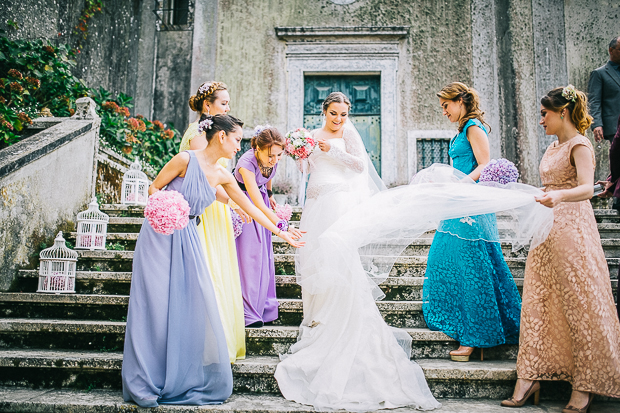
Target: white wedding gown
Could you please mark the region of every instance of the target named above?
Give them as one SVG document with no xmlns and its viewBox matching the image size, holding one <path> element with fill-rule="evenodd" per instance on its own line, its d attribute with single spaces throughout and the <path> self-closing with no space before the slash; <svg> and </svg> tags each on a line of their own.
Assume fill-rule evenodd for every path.
<svg viewBox="0 0 620 413">
<path fill-rule="evenodd" d="M 423 410 L 430 410 L 441 406 L 431 394 L 422 370 L 403 349 L 411 346 L 411 339 L 406 333 L 388 326 L 383 319 L 374 301 L 373 294 L 378 288 L 363 272 L 353 268 L 335 273 L 322 264 L 323 260 L 316 255 L 319 251 L 318 238 L 340 217 L 371 196 L 374 191 L 368 172 L 368 157 L 358 132 L 347 122 L 342 139 L 331 139 L 329 152 L 323 152 L 317 147 L 310 157 L 310 177 L 300 229 L 308 232 L 304 237 L 307 245 L 298 251 L 296 258 L 296 272 L 302 291 L 304 315 L 298 340 L 290 349 L 290 354 L 283 355 L 274 375 L 284 397 L 302 404 L 312 405 L 318 410 L 344 409 L 352 411 L 365 411 L 406 406 Z M 404 333 L 406 340 L 400 340 Z"/>
</svg>

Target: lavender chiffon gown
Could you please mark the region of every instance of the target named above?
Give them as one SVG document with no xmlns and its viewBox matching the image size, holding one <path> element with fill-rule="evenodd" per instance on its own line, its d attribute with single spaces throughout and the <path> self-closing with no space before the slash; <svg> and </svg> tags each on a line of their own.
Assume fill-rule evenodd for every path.
<svg viewBox="0 0 620 413">
<path fill-rule="evenodd" d="M 259 321 L 268 322 L 278 319 L 278 302 L 276 298 L 274 258 L 273 253 L 271 232 L 253 220 L 250 224 L 243 224 L 242 234 L 236 239 L 237 254 L 239 265 L 246 326 Z M 265 184 L 276 175 L 277 163 L 274 167 L 269 177 L 264 177 L 261 173 L 254 153 L 254 149 L 250 149 L 240 157 L 236 165 L 234 174 L 245 194 L 249 197 L 244 187 L 244 181 L 238 169 L 243 168 L 255 173 L 255 177 L 265 204 L 269 207 L 269 201 Z"/>
<path fill-rule="evenodd" d="M 142 407 L 155 407 L 159 404 L 180 404 L 193 405 L 216 404 L 224 402 L 232 393 L 232 375 L 225 338 L 210 277 L 207 268 L 195 220 L 191 220 L 186 228 L 176 231 L 171 235 L 163 235 L 155 232 L 146 219 L 142 226 L 135 249 L 123 359 L 122 374 L 123 393 L 125 401 L 133 401 Z M 188 151 L 190 158 L 185 177 L 176 177 L 165 189 L 181 192 L 191 207 L 190 215 L 200 215 L 208 205 L 215 201 L 215 189 L 211 187 L 200 167 L 193 151 Z"/>
</svg>

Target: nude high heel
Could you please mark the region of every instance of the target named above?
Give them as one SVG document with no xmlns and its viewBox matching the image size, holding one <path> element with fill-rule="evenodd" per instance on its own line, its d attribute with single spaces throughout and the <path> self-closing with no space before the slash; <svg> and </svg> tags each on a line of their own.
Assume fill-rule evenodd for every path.
<svg viewBox="0 0 620 413">
<path fill-rule="evenodd" d="M 472 347 L 468 347 L 462 346 L 460 347 L 464 347 L 468 350 L 461 350 L 460 348 L 456 350 L 454 350 L 449 353 L 453 361 L 464 362 L 468 362 L 472 353 L 473 353 L 474 348 Z M 483 350 L 481 347 L 480 352 L 480 360 L 483 361 Z"/>
<path fill-rule="evenodd" d="M 534 405 L 539 405 L 540 388 L 540 384 L 538 381 L 534 381 L 526 392 L 524 396 L 521 400 L 517 400 L 513 397 L 510 398 L 501 402 L 501 406 L 506 407 L 522 407 L 532 394 L 534 394 Z"/>
<path fill-rule="evenodd" d="M 590 410 L 591 404 L 595 395 L 592 393 L 590 393 L 588 398 L 588 402 L 586 406 L 580 409 L 577 408 L 571 405 L 566 406 L 562 411 L 562 413 L 588 413 Z"/>
</svg>

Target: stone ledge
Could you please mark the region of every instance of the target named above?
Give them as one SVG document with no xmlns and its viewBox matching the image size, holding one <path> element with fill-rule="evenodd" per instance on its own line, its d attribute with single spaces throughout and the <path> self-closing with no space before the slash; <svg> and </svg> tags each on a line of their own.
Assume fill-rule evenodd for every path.
<svg viewBox="0 0 620 413">
<path fill-rule="evenodd" d="M 0 151 L 0 178 L 4 177 L 14 172 L 20 168 L 33 162 L 45 155 L 55 150 L 59 147 L 83 135 L 93 129 L 94 124 L 99 124 L 99 120 L 73 120 L 66 118 L 63 121 Z"/>
<path fill-rule="evenodd" d="M 132 273 L 130 272 L 117 272 L 95 271 L 76 271 L 76 279 L 78 280 L 87 281 L 92 280 L 114 282 L 130 282 Z M 18 277 L 23 278 L 39 278 L 39 270 L 20 270 L 18 273 Z"/>
<path fill-rule="evenodd" d="M 124 402 L 121 391 L 99 390 L 86 391 L 68 390 L 28 389 L 24 388 L 2 387 L 0 391 L 0 412 L 30 412 L 34 413 L 65 412 L 98 413 L 143 412 L 151 411 L 161 413 L 183 413 L 209 411 L 215 413 L 249 412 L 256 413 L 285 413 L 294 412 L 305 413 L 315 412 L 314 408 L 293 402 L 276 395 L 261 395 L 233 394 L 223 405 L 183 406 L 160 405 L 157 409 L 143 409 L 131 403 Z M 442 404 L 441 413 L 479 413 L 510 412 L 515 409 L 499 407 L 501 400 L 467 399 L 438 399 Z M 528 413 L 541 413 L 561 410 L 566 403 L 543 401 L 539 406 L 527 405 L 519 410 Z M 611 402 L 595 402 L 593 410 L 598 413 L 608 413 L 617 412 L 618 404 Z M 412 412 L 413 410 L 406 408 L 390 409 L 389 412 L 398 413 Z"/>
<path fill-rule="evenodd" d="M 129 295 L 109 295 L 87 294 L 55 294 L 33 293 L 0 293 L 0 302 L 5 303 L 28 303 L 51 304 L 95 305 L 128 305 Z"/>
</svg>

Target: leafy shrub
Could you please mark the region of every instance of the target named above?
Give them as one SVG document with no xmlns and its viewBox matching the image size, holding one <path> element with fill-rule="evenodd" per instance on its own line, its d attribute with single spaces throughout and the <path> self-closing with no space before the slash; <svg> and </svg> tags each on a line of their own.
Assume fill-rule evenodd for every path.
<svg viewBox="0 0 620 413">
<path fill-rule="evenodd" d="M 74 53 L 65 45 L 55 46 L 41 40 L 31 41 L 18 40 L 12 41 L 4 36 L 0 36 L 0 149 L 19 141 L 22 130 L 42 111 L 49 111 L 56 116 L 71 116 L 74 111 L 74 103 L 77 98 L 88 95 L 88 87 L 71 73 L 71 68 L 75 66 Z"/>
<path fill-rule="evenodd" d="M 93 92 L 91 96 L 98 105 L 97 111 L 102 120 L 100 135 L 103 144 L 125 153 L 129 158 L 133 159 L 137 156 L 158 171 L 177 153 L 181 139 L 180 134 L 171 123 L 168 127 L 158 120 L 151 121 L 140 115 L 131 118 L 129 108 L 133 107 L 132 98 L 121 92 L 114 100 L 110 93 L 102 88 Z"/>
</svg>

